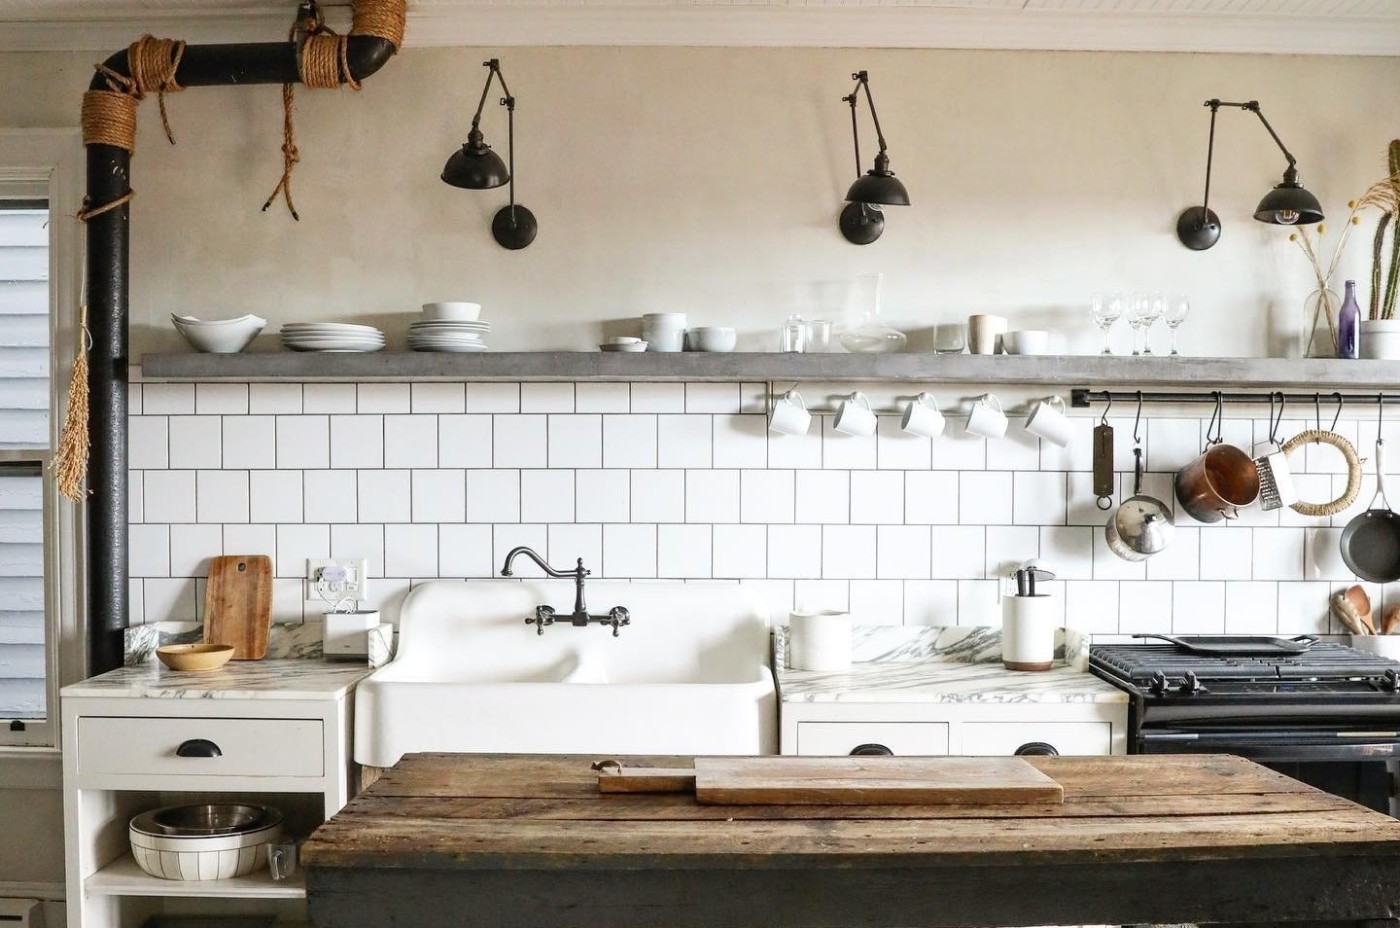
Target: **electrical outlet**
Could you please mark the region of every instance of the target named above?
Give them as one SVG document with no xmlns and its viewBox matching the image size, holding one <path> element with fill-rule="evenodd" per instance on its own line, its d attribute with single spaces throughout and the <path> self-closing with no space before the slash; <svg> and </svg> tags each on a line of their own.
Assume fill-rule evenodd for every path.
<svg viewBox="0 0 1400 928">
<path fill-rule="evenodd" d="M 351 558 L 329 559 L 309 559 L 307 563 L 306 602 L 326 607 L 324 611 L 330 611 L 330 607 L 343 600 L 365 600 L 368 595 L 368 583 L 367 560 Z"/>
</svg>

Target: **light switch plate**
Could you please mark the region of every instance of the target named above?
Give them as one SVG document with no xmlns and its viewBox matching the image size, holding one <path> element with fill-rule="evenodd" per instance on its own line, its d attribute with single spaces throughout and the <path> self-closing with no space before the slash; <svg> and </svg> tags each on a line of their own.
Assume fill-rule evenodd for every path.
<svg viewBox="0 0 1400 928">
<path fill-rule="evenodd" d="M 326 558 L 308 560 L 305 598 L 308 603 L 323 607 L 321 611 L 329 611 L 338 602 L 348 599 L 364 601 L 368 594 L 367 558 Z"/>
</svg>

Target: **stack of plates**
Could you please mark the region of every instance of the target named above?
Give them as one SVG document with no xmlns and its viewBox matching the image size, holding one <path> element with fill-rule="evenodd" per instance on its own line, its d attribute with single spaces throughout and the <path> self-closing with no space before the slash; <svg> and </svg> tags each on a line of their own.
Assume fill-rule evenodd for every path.
<svg viewBox="0 0 1400 928">
<path fill-rule="evenodd" d="M 491 328 L 489 323 L 481 321 L 448 321 L 424 320 L 410 323 L 408 341 L 410 349 L 417 351 L 453 352 L 476 352 L 485 351 L 487 347 L 482 338 Z"/>
<path fill-rule="evenodd" d="M 369 352 L 381 350 L 385 345 L 384 333 L 372 326 L 342 323 L 292 323 L 283 325 L 280 331 L 283 343 L 287 348 L 296 351 L 344 352 Z"/>
</svg>

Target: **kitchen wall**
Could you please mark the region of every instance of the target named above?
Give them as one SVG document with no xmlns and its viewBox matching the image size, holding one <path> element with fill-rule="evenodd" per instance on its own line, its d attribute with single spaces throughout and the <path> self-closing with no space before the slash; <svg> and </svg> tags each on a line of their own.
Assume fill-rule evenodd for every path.
<svg viewBox="0 0 1400 928">
<path fill-rule="evenodd" d="M 1076 438 L 1067 450 L 1038 442 L 1014 423 L 1007 438 L 990 442 L 965 434 L 965 416 L 951 416 L 944 436 L 931 440 L 904 435 L 897 415 L 882 415 L 877 435 L 858 439 L 832 431 L 830 415 L 819 417 L 805 438 L 767 432 L 762 384 L 145 383 L 132 389 L 131 573 L 134 621 L 193 617 L 201 608 L 208 556 L 268 552 L 276 563 L 275 614 L 284 621 L 318 617 L 323 608 L 302 601 L 307 558 L 368 556 L 377 600 L 393 619 L 404 591 L 423 579 L 494 576 L 507 549 L 527 543 L 561 566 L 581 556 L 598 577 L 742 582 L 758 588 L 778 616 L 793 606 L 850 608 L 868 624 L 999 623 L 998 577 L 1026 558 L 1039 557 L 1064 580 L 1057 588 L 1067 622 L 1093 632 L 1328 632 L 1327 595 L 1353 580 L 1337 553 L 1341 526 L 1371 498 L 1368 485 L 1352 510 L 1328 520 L 1252 510 L 1237 523 L 1201 526 L 1182 514 L 1171 549 L 1143 564 L 1120 561 L 1107 550 L 1090 483 L 1090 416 L 1075 417 Z M 1200 452 L 1202 419 L 1151 416 L 1140 427 L 1151 470 L 1146 491 L 1171 501 L 1171 473 Z M 1341 494 L 1340 455 L 1320 445 L 1293 458 L 1303 498 L 1322 501 Z M 1267 424 L 1227 413 L 1225 439 L 1247 447 L 1267 434 Z M 1132 420 L 1116 418 L 1119 471 L 1131 471 Z M 1364 450 L 1375 437 L 1373 419 L 1339 424 Z M 1281 431 L 1289 436 L 1306 425 L 1290 417 Z M 1371 588 L 1376 604 L 1400 592 Z"/>
</svg>

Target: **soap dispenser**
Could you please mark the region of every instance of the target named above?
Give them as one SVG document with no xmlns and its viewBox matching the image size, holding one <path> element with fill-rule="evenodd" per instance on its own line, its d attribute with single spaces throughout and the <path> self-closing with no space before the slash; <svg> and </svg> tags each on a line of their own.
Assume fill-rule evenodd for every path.
<svg viewBox="0 0 1400 928">
<path fill-rule="evenodd" d="M 1005 669 L 1016 671 L 1043 671 L 1051 669 L 1053 663 L 1055 634 L 1058 615 L 1052 595 L 1044 591 L 1043 583 L 1055 578 L 1054 573 L 1042 567 L 1035 561 L 1030 561 L 1011 573 L 1008 578 L 1016 585 L 1014 593 L 1003 596 L 1002 658 Z"/>
</svg>

